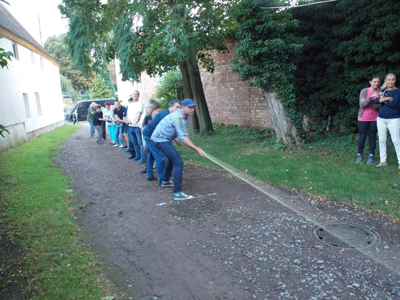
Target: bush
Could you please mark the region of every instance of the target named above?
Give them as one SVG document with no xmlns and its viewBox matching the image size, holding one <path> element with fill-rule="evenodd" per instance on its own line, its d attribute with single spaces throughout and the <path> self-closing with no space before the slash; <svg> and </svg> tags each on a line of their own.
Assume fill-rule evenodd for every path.
<svg viewBox="0 0 400 300">
<path fill-rule="evenodd" d="M 183 87 L 182 83 L 182 79 L 180 71 L 174 70 L 176 71 L 169 71 L 165 73 L 160 77 L 159 82 L 155 96 L 156 99 L 160 99 L 159 103 L 163 108 L 167 108 L 170 101 L 177 99 L 181 100 L 182 98 L 181 94 L 182 94 Z"/>
</svg>

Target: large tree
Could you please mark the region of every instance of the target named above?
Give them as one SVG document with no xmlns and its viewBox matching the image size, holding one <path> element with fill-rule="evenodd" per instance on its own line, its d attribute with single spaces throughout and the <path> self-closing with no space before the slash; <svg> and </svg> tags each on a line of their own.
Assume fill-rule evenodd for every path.
<svg viewBox="0 0 400 300">
<path fill-rule="evenodd" d="M 90 88 L 93 78 L 93 74 L 89 73 L 85 77 L 79 69 L 79 68 L 76 64 L 72 62 L 65 39 L 65 34 L 60 36 L 52 36 L 45 42 L 44 47 L 49 54 L 54 58 L 61 63 L 60 70 L 60 74 L 71 80 L 74 90 L 80 91 L 84 89 L 87 90 Z"/>
<path fill-rule="evenodd" d="M 104 63 L 115 55 L 119 58 L 121 65 L 121 71 L 124 80 L 140 80 L 140 74 L 144 71 L 151 75 L 161 73 L 179 66 L 181 71 L 184 88 L 184 97 L 195 99 L 200 132 L 212 131 L 212 125 L 204 93 L 199 70 L 199 62 L 209 70 L 213 69 L 212 60 L 201 51 L 213 49 L 221 50 L 225 49 L 223 44 L 231 27 L 229 19 L 226 14 L 227 8 L 232 2 L 227 0 L 204 0 L 200 1 L 174 0 L 161 1 L 155 0 L 109 0 L 105 5 L 96 0 L 79 1 L 75 0 L 63 0 L 60 10 L 70 21 L 70 28 L 68 34 L 68 42 L 72 56 L 78 64 L 86 70 L 90 70 L 90 56 L 94 55 L 95 61 L 92 67 L 96 69 L 101 69 Z"/>
</svg>

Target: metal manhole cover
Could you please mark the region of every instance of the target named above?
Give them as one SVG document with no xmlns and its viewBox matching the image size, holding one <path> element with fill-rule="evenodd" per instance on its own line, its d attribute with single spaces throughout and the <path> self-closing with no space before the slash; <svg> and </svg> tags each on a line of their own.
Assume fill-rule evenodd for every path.
<svg viewBox="0 0 400 300">
<path fill-rule="evenodd" d="M 328 244 L 335 247 L 344 248 L 364 248 L 372 246 L 378 246 L 381 240 L 379 235 L 372 230 L 364 226 L 355 223 L 334 221 L 335 222 L 328 222 L 320 225 L 312 230 L 312 234 L 313 238 L 320 242 Z"/>
<path fill-rule="evenodd" d="M 190 218 L 196 218 L 217 213 L 223 208 L 223 202 L 217 200 L 201 198 L 194 198 L 186 200 L 178 201 L 173 201 L 168 207 L 169 212 L 173 215 L 181 217 Z"/>
</svg>

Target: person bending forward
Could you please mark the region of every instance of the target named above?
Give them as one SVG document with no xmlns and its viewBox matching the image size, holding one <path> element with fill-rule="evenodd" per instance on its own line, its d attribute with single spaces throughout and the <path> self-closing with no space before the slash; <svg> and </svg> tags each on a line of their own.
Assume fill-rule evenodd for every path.
<svg viewBox="0 0 400 300">
<path fill-rule="evenodd" d="M 186 99 L 182 101 L 180 109 L 170 114 L 160 121 L 153 133 L 151 139 L 155 144 L 155 145 L 171 162 L 173 166 L 174 188 L 174 192 L 173 194 L 174 200 L 183 200 L 193 198 L 193 197 L 182 192 L 182 186 L 183 161 L 179 154 L 172 143 L 174 139 L 179 146 L 182 143 L 195 151 L 201 156 L 206 156 L 205 152 L 200 148 L 194 145 L 189 138 L 188 132 L 189 122 L 189 117 L 193 115 L 196 103 L 194 103 L 192 99 Z M 171 173 L 170 169 L 167 170 Z M 169 174 L 164 174 L 168 176 Z"/>
</svg>

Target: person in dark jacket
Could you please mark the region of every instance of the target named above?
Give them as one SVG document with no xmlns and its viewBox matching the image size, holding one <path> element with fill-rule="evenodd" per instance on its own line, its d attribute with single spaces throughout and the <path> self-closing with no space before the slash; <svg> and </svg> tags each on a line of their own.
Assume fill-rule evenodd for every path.
<svg viewBox="0 0 400 300">
<path fill-rule="evenodd" d="M 389 130 L 392 141 L 394 145 L 397 156 L 398 164 L 398 169 L 400 169 L 400 115 L 399 111 L 400 101 L 400 90 L 396 86 L 396 76 L 391 73 L 386 75 L 384 84 L 381 88 L 381 92 L 379 97 L 375 99 L 374 104 L 381 104 L 381 106 L 377 120 L 377 125 L 379 137 L 380 163 L 376 167 L 380 168 L 381 167 L 387 166 L 387 131 Z"/>
</svg>

